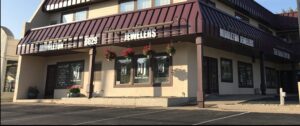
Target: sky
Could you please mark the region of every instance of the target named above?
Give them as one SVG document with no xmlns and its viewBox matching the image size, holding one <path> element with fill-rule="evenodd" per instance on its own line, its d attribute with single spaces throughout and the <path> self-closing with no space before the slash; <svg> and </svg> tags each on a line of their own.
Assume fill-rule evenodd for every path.
<svg viewBox="0 0 300 126">
<path fill-rule="evenodd" d="M 13 33 L 15 37 L 15 38 L 20 39 L 21 37 L 21 31 L 24 24 L 24 23 L 29 21 L 39 5 L 41 0 L 0 0 L 1 2 L 1 26 L 4 26 L 10 29 Z M 274 13 L 278 13 L 282 11 L 282 9 L 286 9 L 286 10 L 290 8 L 296 9 L 296 0 L 256 0 L 257 2 L 268 9 Z"/>
</svg>

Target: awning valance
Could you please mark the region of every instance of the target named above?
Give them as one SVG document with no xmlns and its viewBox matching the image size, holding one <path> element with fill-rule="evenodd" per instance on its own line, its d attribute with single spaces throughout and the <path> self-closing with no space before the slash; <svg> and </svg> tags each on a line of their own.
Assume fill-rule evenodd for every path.
<svg viewBox="0 0 300 126">
<path fill-rule="evenodd" d="M 292 55 L 294 52 L 293 48 L 282 40 L 280 38 L 276 37 L 269 33 L 267 33 L 247 23 L 237 19 L 234 17 L 230 15 L 226 14 L 215 8 L 201 3 L 200 6 L 201 6 L 201 10 L 203 22 L 203 34 L 205 38 L 210 38 L 219 39 L 220 42 L 228 40 L 233 43 L 233 41 L 237 44 L 244 46 L 252 47 L 253 49 L 274 55 L 274 49 L 279 49 L 283 51 Z M 292 57 L 291 55 L 290 60 Z"/>
</svg>

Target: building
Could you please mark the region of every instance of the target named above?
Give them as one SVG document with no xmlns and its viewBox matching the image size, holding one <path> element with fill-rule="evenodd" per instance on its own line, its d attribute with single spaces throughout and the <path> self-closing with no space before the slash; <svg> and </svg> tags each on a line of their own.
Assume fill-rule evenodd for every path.
<svg viewBox="0 0 300 126">
<path fill-rule="evenodd" d="M 1 101 L 4 100 L 12 100 L 15 84 L 17 68 L 18 58 L 15 51 L 17 47 L 19 40 L 17 40 L 15 39 L 13 34 L 12 33 L 8 28 L 1 26 Z"/>
<path fill-rule="evenodd" d="M 224 95 L 229 94 L 276 94 L 279 87 L 283 87 L 288 93 L 296 93 L 297 72 L 299 68 L 299 42 L 298 31 L 299 27 L 296 17 L 274 14 L 252 0 L 129 0 L 125 1 L 119 0 L 44 0 L 31 20 L 24 28 L 24 37 L 20 42 L 16 51 L 19 56 L 18 78 L 14 100 L 27 99 L 27 89 L 31 86 L 36 86 L 40 92 L 39 98 L 49 98 L 59 99 L 67 96 L 68 87 L 74 85 L 80 86 L 82 92 L 87 98 L 100 97 L 159 97 L 170 98 L 174 97 L 192 100 L 197 98 L 199 105 L 203 107 L 204 97 L 208 94 Z M 149 48 L 156 53 L 147 57 L 142 52 Z M 118 57 L 110 60 L 106 57 L 113 57 L 114 51 Z M 166 53 L 174 51 L 175 48 L 176 53 Z M 133 50 L 136 55 L 131 55 Z M 121 55 L 130 56 L 128 58 Z"/>
</svg>

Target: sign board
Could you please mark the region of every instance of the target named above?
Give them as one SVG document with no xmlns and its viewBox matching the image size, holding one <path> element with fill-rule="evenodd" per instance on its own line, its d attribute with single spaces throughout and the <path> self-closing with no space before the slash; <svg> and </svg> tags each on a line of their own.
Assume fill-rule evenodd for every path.
<svg viewBox="0 0 300 126">
<path fill-rule="evenodd" d="M 84 42 L 84 46 L 92 46 L 97 44 L 98 42 L 98 37 L 85 37 Z"/>
<path fill-rule="evenodd" d="M 249 47 L 254 47 L 254 41 L 251 39 L 247 38 L 243 36 L 241 36 L 235 33 L 225 30 L 221 28 L 220 29 L 220 36 L 223 38 L 238 42 L 244 45 L 251 46 Z"/>
<path fill-rule="evenodd" d="M 151 29 L 141 30 L 136 31 L 132 32 L 129 32 L 125 33 L 124 40 L 124 41 L 128 41 L 137 40 L 144 39 L 155 38 L 157 37 L 157 33 L 156 29 L 152 28 Z"/>
<path fill-rule="evenodd" d="M 273 47 L 274 55 L 287 59 L 290 59 L 290 54 L 284 51 L 274 48 Z"/>
<path fill-rule="evenodd" d="M 59 50 L 64 48 L 64 44 L 62 43 L 50 43 L 46 44 L 43 44 L 39 45 L 39 51 L 46 51 L 55 50 Z"/>
</svg>

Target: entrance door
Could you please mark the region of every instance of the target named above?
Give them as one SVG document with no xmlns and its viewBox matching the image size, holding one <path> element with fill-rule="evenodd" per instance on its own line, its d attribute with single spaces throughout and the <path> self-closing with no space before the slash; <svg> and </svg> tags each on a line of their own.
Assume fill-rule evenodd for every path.
<svg viewBox="0 0 300 126">
<path fill-rule="evenodd" d="M 291 94 L 297 94 L 297 84 L 293 82 L 293 72 L 291 71 L 282 71 L 280 72 L 280 76 L 281 82 L 280 80 L 280 85 L 286 93 Z"/>
<path fill-rule="evenodd" d="M 217 94 L 219 93 L 218 78 L 218 61 L 217 59 L 208 57 L 204 57 L 203 60 L 203 82 L 206 95 L 207 94 Z"/>
<path fill-rule="evenodd" d="M 46 81 L 45 94 L 45 98 L 52 99 L 54 96 L 54 90 L 56 83 L 56 65 L 49 65 L 47 68 L 47 77 Z"/>
</svg>

